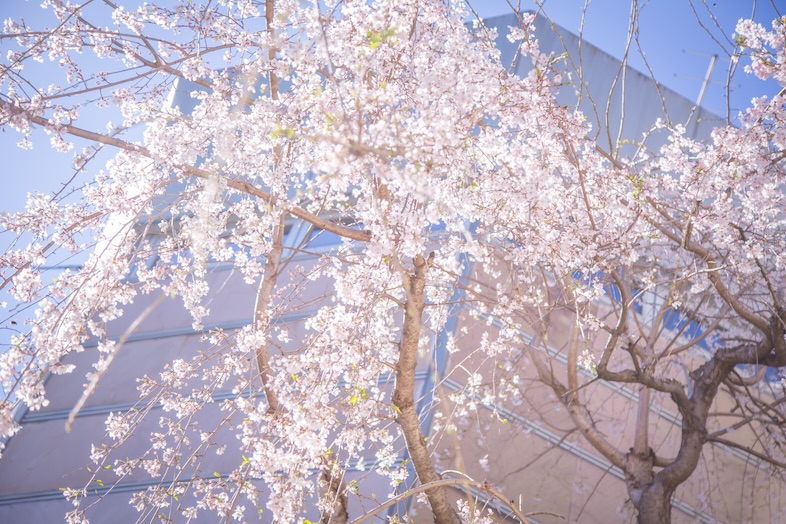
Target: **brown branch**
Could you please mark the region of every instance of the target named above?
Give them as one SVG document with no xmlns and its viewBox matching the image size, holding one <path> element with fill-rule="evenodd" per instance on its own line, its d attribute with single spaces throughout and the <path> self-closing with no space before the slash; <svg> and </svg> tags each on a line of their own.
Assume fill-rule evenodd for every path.
<svg viewBox="0 0 786 524">
<path fill-rule="evenodd" d="M 579 386 L 578 377 L 578 355 L 579 333 L 578 322 L 579 324 L 578 312 L 570 333 L 568 345 L 567 368 L 568 392 L 567 394 L 571 397 L 578 395 Z"/>
<path fill-rule="evenodd" d="M 615 269 L 611 275 L 620 292 L 621 296 L 620 304 L 621 308 L 617 322 L 609 338 L 604 346 L 599 363 L 597 365 L 598 370 L 606 371 L 613 352 L 616 348 L 621 335 L 627 331 L 627 326 L 629 306 L 633 304 L 633 299 L 631 298 L 627 288 Z"/>
<path fill-rule="evenodd" d="M 527 349 L 541 381 L 551 388 L 560 400 L 566 407 L 571 418 L 576 426 L 589 443 L 613 464 L 620 468 L 624 468 L 625 456 L 609 442 L 601 432 L 596 429 L 585 406 L 579 402 L 576 395 L 571 395 L 568 389 L 556 379 L 552 370 L 548 368 L 542 359 L 540 352 L 534 349 L 535 340 L 534 338 Z"/>
<path fill-rule="evenodd" d="M 282 212 L 279 223 L 276 227 L 274 244 L 266 259 L 264 274 L 257 291 L 254 315 L 254 325 L 255 331 L 268 331 L 270 326 L 270 310 L 272 299 L 272 293 L 278 277 L 283 249 L 284 223 L 284 215 Z M 275 412 L 279 405 L 277 396 L 270 386 L 272 375 L 269 363 L 269 354 L 267 344 L 256 348 L 256 360 L 258 369 L 264 388 L 269 412 Z M 268 334 L 264 338 L 267 343 Z"/>
<path fill-rule="evenodd" d="M 394 408 L 398 415 L 396 419 L 404 435 L 408 452 L 420 483 L 426 485 L 441 480 L 440 475 L 436 471 L 431 459 L 421 428 L 414 397 L 415 383 L 415 374 L 418 358 L 418 349 L 422 327 L 422 319 L 425 302 L 425 290 L 426 274 L 434 255 L 432 253 L 427 261 L 419 254 L 414 261 L 414 271 L 410 274 L 404 273 L 404 281 L 407 297 L 401 340 L 399 346 L 399 359 L 396 365 L 396 381 L 392 399 Z M 440 485 L 425 489 L 436 524 L 460 524 L 458 516 L 448 501 L 445 487 Z"/>
<path fill-rule="evenodd" d="M 323 513 L 320 520 L 320 524 L 347 524 L 349 517 L 347 509 L 348 505 L 346 487 L 342 476 L 331 466 L 335 464 L 335 461 L 330 462 L 326 456 L 320 475 L 320 481 L 323 487 L 323 493 L 322 498 L 326 500 L 332 501 L 330 511 Z"/>
<path fill-rule="evenodd" d="M 65 426 L 66 433 L 70 433 L 74 422 L 80 411 L 98 386 L 99 382 L 103 378 L 113 362 L 129 338 L 152 312 L 161 304 L 166 295 L 161 293 L 157 299 L 145 308 L 130 324 L 123 333 L 109 354 L 103 362 L 101 367 L 97 368 L 97 372 L 93 374 L 76 404 L 69 413 Z"/>
<path fill-rule="evenodd" d="M 690 241 L 684 242 L 684 248 L 693 253 L 705 261 L 708 269 L 706 273 L 708 278 L 713 285 L 718 294 L 740 317 L 769 336 L 769 330 L 767 320 L 747 309 L 728 289 L 720 278 L 719 274 L 720 268 L 715 260 L 711 255 L 709 250 Z M 645 220 L 649 223 L 665 236 L 677 244 L 683 246 L 683 238 L 670 231 L 661 224 L 654 220 L 645 216 Z M 649 198 L 650 205 L 656 206 Z"/>
<path fill-rule="evenodd" d="M 266 24 L 266 30 L 271 41 L 268 51 L 268 59 L 270 63 L 270 87 L 271 97 L 274 101 L 278 99 L 279 82 L 277 76 L 274 72 L 274 64 L 276 57 L 276 48 L 272 45 L 275 34 L 272 24 L 274 19 L 274 0 L 266 0 L 265 14 Z"/>
<path fill-rule="evenodd" d="M 102 216 L 104 214 L 99 211 L 85 217 L 81 220 L 69 226 L 63 230 L 63 233 L 69 233 L 76 229 L 84 226 L 88 223 Z M 22 271 L 33 264 L 29 261 L 24 263 L 21 267 L 16 268 L 13 274 L 3 280 L 0 284 L 0 291 L 9 283 Z M 42 256 L 53 247 L 57 244 L 55 241 L 50 241 L 38 251 L 38 255 Z"/>
<path fill-rule="evenodd" d="M 290 214 L 326 231 L 354 240 L 365 242 L 370 240 L 372 234 L 368 231 L 350 228 L 315 215 L 299 207 L 289 206 L 278 197 L 258 188 L 243 180 L 233 179 L 227 179 L 227 186 L 237 191 L 257 197 L 273 206 L 280 205 Z M 55 127 L 56 132 L 64 132 L 70 135 L 118 148 L 130 152 L 134 152 L 154 160 L 166 163 L 166 159 L 159 159 L 145 147 L 114 137 L 90 131 L 67 124 L 62 124 Z M 47 127 L 53 127 L 51 122 L 44 117 L 31 114 L 15 105 L 6 103 L 0 106 L 13 115 L 23 115 L 32 123 Z M 207 170 L 192 166 L 173 166 L 189 175 L 206 179 L 218 176 Z"/>
<path fill-rule="evenodd" d="M 650 412 L 651 390 L 645 386 L 641 386 L 639 390 L 637 416 L 635 428 L 634 443 L 632 452 L 641 455 L 648 454 L 650 450 L 649 441 L 649 418 Z"/>
<path fill-rule="evenodd" d="M 767 371 L 767 366 L 760 366 L 752 377 L 744 377 L 735 371 L 730 374 L 727 378 L 727 382 L 736 386 L 750 386 L 759 383 L 764 377 Z"/>
<path fill-rule="evenodd" d="M 368 520 L 379 512 L 421 492 L 439 488 L 457 485 L 469 486 L 474 487 L 490 495 L 505 504 L 522 524 L 529 524 L 527 516 L 532 515 L 532 516 L 541 514 L 553 516 L 565 519 L 561 515 L 545 512 L 540 512 L 529 514 L 524 514 L 512 504 L 512 500 L 507 497 L 499 491 L 491 486 L 486 482 L 483 483 L 468 479 L 440 479 L 410 489 L 406 492 L 389 500 L 370 511 L 353 520 L 350 524 L 359 524 Z"/>
<path fill-rule="evenodd" d="M 741 445 L 726 439 L 715 437 L 708 437 L 708 441 L 716 443 L 741 450 L 763 461 L 780 468 L 786 468 L 786 462 L 782 462 L 772 458 L 747 446 Z"/>
</svg>

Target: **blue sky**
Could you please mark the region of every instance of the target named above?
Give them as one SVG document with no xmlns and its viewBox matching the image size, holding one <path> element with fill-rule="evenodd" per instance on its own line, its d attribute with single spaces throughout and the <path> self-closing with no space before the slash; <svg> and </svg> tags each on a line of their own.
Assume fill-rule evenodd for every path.
<svg viewBox="0 0 786 524">
<path fill-rule="evenodd" d="M 692 100 L 696 100 L 711 56 L 717 53 L 718 59 L 702 105 L 718 114 L 725 115 L 727 110 L 725 87 L 729 70 L 729 53 L 734 49 L 730 39 L 738 18 L 752 16 L 768 27 L 777 14 L 776 6 L 785 2 L 734 0 L 668 0 L 646 1 L 638 1 L 640 12 L 639 38 L 650 66 L 660 82 Z M 10 129 L 0 134 L 0 156 L 3 160 L 4 188 L 0 195 L 0 210 L 15 211 L 23 209 L 26 193 L 35 189 L 51 193 L 59 188 L 59 182 L 71 176 L 71 154 L 57 154 L 49 149 L 47 136 L 40 132 L 36 134 L 37 141 L 32 151 L 21 150 L 15 146 L 20 137 Z M 620 0 L 543 0 L 542 9 L 556 24 L 577 33 L 581 24 L 583 5 L 588 4 L 583 31 L 584 39 L 620 59 L 624 53 L 629 23 L 630 3 Z M 766 84 L 744 74 L 741 65 L 730 82 L 730 110 L 732 117 L 755 96 L 776 94 L 778 86 L 773 83 Z M 51 18 L 44 18 L 39 0 L 2 0 L 0 4 L 0 18 L 23 18 L 31 25 L 52 25 Z M 508 13 L 512 9 L 506 0 L 474 0 L 472 6 L 482 18 Z M 644 62 L 634 46 L 629 57 L 630 65 L 642 71 L 647 71 Z M 535 2 L 510 2 L 524 9 L 537 9 Z M 95 127 L 101 129 L 100 120 L 105 115 L 95 115 Z M 781 14 L 786 14 L 786 5 L 781 5 Z M 718 28 L 710 13 L 717 17 Z M 707 28 L 702 29 L 697 20 Z"/>
<path fill-rule="evenodd" d="M 733 45 L 731 38 L 739 18 L 752 18 L 770 29 L 773 18 L 786 14 L 786 1 L 752 0 L 639 0 L 639 41 L 657 80 L 691 100 L 696 100 L 712 55 L 717 53 L 718 57 L 702 106 L 720 115 L 726 115 L 726 87 Z M 585 40 L 619 59 L 624 56 L 632 2 L 617 0 L 544 0 L 541 10 L 557 24 L 575 33 L 579 32 L 582 20 L 582 7 L 587 3 L 583 34 Z M 776 94 L 779 88 L 774 82 L 767 84 L 744 74 L 742 61 L 730 83 L 730 108 L 732 117 L 747 105 L 752 97 Z M 478 0 L 472 3 L 480 16 L 491 16 L 511 11 L 506 0 L 482 1 Z M 634 44 L 628 59 L 631 66 L 646 73 L 646 65 Z M 510 2 L 524 9 L 538 10 L 533 1 Z"/>
</svg>

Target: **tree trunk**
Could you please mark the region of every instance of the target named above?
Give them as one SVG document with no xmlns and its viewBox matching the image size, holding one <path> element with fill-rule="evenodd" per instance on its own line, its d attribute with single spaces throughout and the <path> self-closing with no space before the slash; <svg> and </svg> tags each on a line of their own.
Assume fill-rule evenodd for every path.
<svg viewBox="0 0 786 524">
<path fill-rule="evenodd" d="M 275 231 L 275 239 L 273 247 L 267 257 L 264 273 L 257 292 L 254 314 L 254 330 L 269 332 L 270 316 L 270 308 L 272 301 L 273 292 L 279 273 L 283 250 L 284 216 L 282 211 L 279 223 Z M 256 360 L 259 373 L 264 389 L 269 412 L 273 413 L 277 410 L 279 405 L 276 393 L 269 385 L 273 378 L 269 363 L 270 359 L 268 345 L 264 344 L 256 349 Z M 267 334 L 265 340 L 269 339 Z"/>
<path fill-rule="evenodd" d="M 343 481 L 340 471 L 334 471 L 331 464 L 327 463 L 323 467 L 320 480 L 322 484 L 323 488 L 322 498 L 331 502 L 331 506 L 330 511 L 323 514 L 320 519 L 320 524 L 346 524 L 349 518 L 347 509 L 348 505 L 346 487 Z"/>
<path fill-rule="evenodd" d="M 674 490 L 668 489 L 660 482 L 654 482 L 642 491 L 637 505 L 638 513 L 637 523 L 641 524 L 669 524 L 671 521 L 671 501 Z"/>
<path fill-rule="evenodd" d="M 421 256 L 417 256 L 414 261 L 415 269 L 411 275 L 405 275 L 405 284 L 407 293 L 401 342 L 399 346 L 399 358 L 396 368 L 396 381 L 392 399 L 398 415 L 397 421 L 404 435 L 408 451 L 421 485 L 442 479 L 434 467 L 422 432 L 414 398 L 415 376 L 418 348 L 422 326 L 422 318 L 425 301 L 425 277 L 431 258 L 427 261 Z M 425 490 L 436 524 L 460 524 L 459 517 L 448 501 L 445 486 L 440 486 Z"/>
</svg>

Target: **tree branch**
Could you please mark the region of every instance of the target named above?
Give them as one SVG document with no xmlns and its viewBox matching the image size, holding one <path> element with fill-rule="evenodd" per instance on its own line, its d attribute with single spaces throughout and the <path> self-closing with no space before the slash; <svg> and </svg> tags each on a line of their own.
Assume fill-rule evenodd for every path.
<svg viewBox="0 0 786 524">
<path fill-rule="evenodd" d="M 264 339 L 267 342 L 269 335 L 268 331 L 270 327 L 270 310 L 272 299 L 272 293 L 277 280 L 283 249 L 284 215 L 282 212 L 279 223 L 276 227 L 274 244 L 267 257 L 265 265 L 264 274 L 257 291 L 254 313 L 254 327 L 255 331 L 266 333 Z M 256 348 L 256 360 L 258 369 L 264 388 L 269 412 L 275 412 L 279 405 L 277 396 L 270 386 L 272 375 L 269 363 L 269 352 L 266 344 Z"/>
<path fill-rule="evenodd" d="M 425 304 L 425 283 L 427 270 L 434 256 L 433 252 L 427 261 L 419 254 L 414 261 L 414 270 L 410 275 L 405 274 L 404 283 L 406 289 L 407 297 L 401 341 L 399 345 L 399 358 L 396 368 L 396 378 L 392 401 L 398 415 L 396 419 L 404 435 L 408 451 L 421 484 L 428 484 L 440 480 L 440 475 L 436 472 L 422 432 L 414 398 L 415 378 L 418 350 L 422 327 L 422 317 Z M 459 524 L 460 520 L 448 501 L 445 489 L 440 485 L 425 490 L 435 519 L 436 524 Z"/>
<path fill-rule="evenodd" d="M 277 197 L 252 185 L 244 180 L 232 179 L 227 179 L 227 186 L 240 192 L 254 196 L 274 206 L 279 205 L 285 208 L 288 213 L 326 231 L 354 240 L 365 242 L 370 240 L 372 234 L 368 231 L 350 228 L 322 218 L 298 207 L 290 206 Z M 145 147 L 114 137 L 90 131 L 67 124 L 60 124 L 55 127 L 56 131 L 114 147 L 130 152 L 134 152 L 151 159 L 166 163 L 166 159 L 158 159 Z M 15 105 L 3 102 L 1 107 L 11 115 L 22 115 L 32 123 L 49 128 L 53 127 L 51 122 L 44 117 L 31 114 Z M 192 166 L 173 166 L 189 175 L 206 179 L 217 176 L 210 171 Z"/>
<path fill-rule="evenodd" d="M 469 486 L 474 487 L 486 493 L 499 500 L 508 507 L 515 516 L 523 524 L 528 524 L 527 514 L 524 514 L 512 504 L 512 500 L 507 497 L 499 491 L 491 486 L 486 482 L 483 483 L 468 479 L 439 479 L 410 489 L 406 492 L 385 502 L 372 510 L 353 520 L 350 524 L 359 524 L 369 519 L 381 511 L 421 492 L 444 487 L 458 485 Z M 550 515 L 555 516 L 554 514 L 548 513 Z M 539 514 L 545 514 L 540 511 Z"/>
</svg>

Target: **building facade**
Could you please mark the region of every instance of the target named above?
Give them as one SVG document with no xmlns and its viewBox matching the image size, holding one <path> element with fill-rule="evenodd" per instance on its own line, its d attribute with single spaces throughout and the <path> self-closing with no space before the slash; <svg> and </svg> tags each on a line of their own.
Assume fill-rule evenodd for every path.
<svg viewBox="0 0 786 524">
<path fill-rule="evenodd" d="M 18 414 L 23 429 L 9 441 L 0 465 L 0 522 L 58 522 L 72 507 L 62 489 L 89 486 L 82 504 L 91 522 L 213 522 L 216 516 L 206 510 L 186 515 L 176 503 L 161 504 L 138 494 L 160 485 L 156 477 L 139 473 L 118 473 L 124 457 L 137 457 L 156 446 L 149 434 L 158 432 L 161 417 L 172 419 L 171 433 L 181 432 L 182 456 L 194 463 L 170 478 L 166 491 L 183 490 L 182 500 L 210 490 L 206 484 L 234 480 L 231 472 L 245 459 L 230 428 L 242 424 L 242 415 L 227 413 L 227 402 L 245 394 L 235 379 L 203 395 L 193 392 L 194 412 L 174 415 L 164 394 L 154 393 L 140 399 L 139 386 L 163 373 L 177 359 L 208 364 L 229 347 L 217 333 L 231 334 L 252 323 L 256 285 L 247 283 L 231 264 L 214 262 L 209 273 L 211 314 L 198 330 L 177 298 L 165 298 L 147 315 L 153 301 L 130 304 L 123 319 L 110 325 L 110 339 L 124 337 L 134 319 L 144 318 L 128 336 L 100 385 L 77 415 L 70 433 L 63 430 L 70 412 L 83 393 L 83 378 L 97 358 L 98 346 L 87 344 L 84 351 L 69 358 L 78 370 L 68 375 L 52 375 L 47 382 L 48 407 L 39 411 Z M 521 348 L 502 361 L 490 361 L 476 349 L 507 327 L 503 319 L 480 316 L 459 287 L 444 312 L 450 317 L 441 332 L 429 334 L 429 347 L 416 372 L 418 408 L 422 428 L 441 471 L 460 471 L 505 493 L 535 523 L 622 521 L 632 515 L 623 473 L 583 440 L 552 390 L 541 382 L 529 351 L 547 355 L 557 375 L 564 376 L 571 319 L 558 313 L 551 315 L 546 335 L 520 331 Z M 686 123 L 694 136 L 705 137 L 720 120 L 637 71 L 626 70 L 625 87 L 636 96 L 623 99 L 621 88 L 611 89 L 620 72 L 619 62 L 585 42 L 581 45 L 584 92 L 562 90 L 563 103 L 578 106 L 593 122 L 593 130 L 615 144 L 621 139 L 637 142 L 657 118 Z M 783 482 L 773 480 L 772 467 L 753 454 L 730 446 L 708 445 L 695 475 L 679 489 L 672 503 L 673 522 L 782 522 Z M 284 354 L 309 340 L 308 320 L 330 300 L 330 282 L 321 280 L 301 286 L 321 255 L 343 245 L 339 237 L 292 219 L 284 232 L 285 260 L 297 270 L 283 286 L 293 289 L 286 309 L 274 321 L 289 334 L 276 350 Z M 640 391 L 597 379 L 586 369 L 582 394 L 595 415 L 598 429 L 619 447 L 631 441 Z M 350 494 L 348 508 L 351 519 L 372 511 L 395 491 L 388 478 L 374 473 L 379 456 L 372 454 L 349 463 L 342 479 Z M 673 403 L 666 396 L 655 396 L 649 404 L 651 440 L 659 455 L 678 450 L 680 418 Z M 105 472 L 97 472 L 89 457 L 102 447 L 88 436 L 106 434 L 107 418 L 123 412 L 139 423 L 140 430 L 117 449 Z M 450 496 L 488 510 L 496 521 L 514 520 L 510 510 L 475 486 L 453 487 Z M 541 50 L 578 58 L 579 38 L 562 29 L 558 36 L 544 23 L 536 24 Z M 406 498 L 372 518 L 408 518 L 415 522 L 430 522 L 429 510 L 416 498 Z M 416 485 L 416 478 L 401 438 L 397 441 L 395 463 L 405 475 L 399 488 Z M 502 63 L 510 63 L 518 75 L 526 75 L 529 65 L 516 57 L 515 47 L 500 37 Z M 463 277 L 490 287 L 506 280 L 503 262 L 498 276 L 479 274 L 467 262 Z M 357 394 L 387 397 L 393 388 L 392 378 L 383 376 Z M 504 403 L 486 400 L 483 395 L 503 381 L 512 392 Z M 171 102 L 183 108 L 190 104 L 189 87 L 180 85 Z M 517 21 L 512 15 L 487 21 L 502 34 Z M 756 439 L 744 429 L 728 437 L 743 447 Z M 269 501 L 263 479 L 247 479 L 260 493 L 261 508 Z M 594 305 L 600 311 L 614 309 L 615 293 L 610 287 L 606 301 Z M 665 329 L 684 330 L 684 322 L 676 315 Z M 722 394 L 716 402 L 730 404 L 733 398 Z M 259 521 L 270 521 L 270 512 L 261 511 Z M 204 439 L 198 427 L 214 428 Z M 244 516 L 250 522 L 258 517 L 254 509 Z M 765 381 L 762 394 L 774 394 Z M 700 349 L 688 358 L 701 361 Z M 742 489 L 728 491 L 731 481 Z M 602 111 L 592 104 L 602 99 Z M 441 231 L 431 231 L 436 243 Z M 308 517 L 319 520 L 318 510 Z M 669 113 L 664 115 L 662 95 Z M 643 304 L 656 310 L 659 304 Z M 604 113 L 609 98 L 608 120 Z"/>
</svg>

